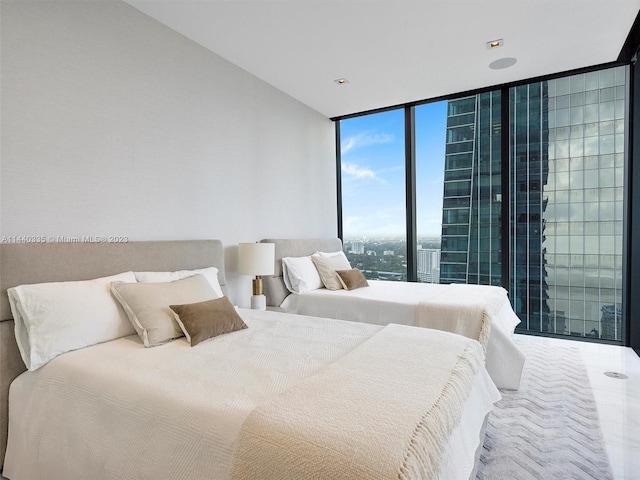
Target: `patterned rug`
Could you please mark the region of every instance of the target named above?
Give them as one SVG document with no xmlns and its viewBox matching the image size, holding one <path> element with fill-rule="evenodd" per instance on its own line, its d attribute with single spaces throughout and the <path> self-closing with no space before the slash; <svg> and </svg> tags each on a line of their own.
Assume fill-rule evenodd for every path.
<svg viewBox="0 0 640 480">
<path fill-rule="evenodd" d="M 548 479 L 605 480 L 614 479 L 605 450 L 596 407 L 586 371 L 579 351 L 573 348 L 559 349 L 543 345 L 526 345 L 521 345 L 527 359 L 524 368 L 520 391 L 501 391 L 503 398 L 496 406 L 489 419 L 484 445 L 477 476 L 477 480 L 533 480 Z"/>
</svg>

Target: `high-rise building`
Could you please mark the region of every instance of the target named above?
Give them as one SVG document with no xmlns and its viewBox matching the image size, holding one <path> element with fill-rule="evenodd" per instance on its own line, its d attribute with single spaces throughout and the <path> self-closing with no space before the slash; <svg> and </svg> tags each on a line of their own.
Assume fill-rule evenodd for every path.
<svg viewBox="0 0 640 480">
<path fill-rule="evenodd" d="M 621 330 L 624 163 L 625 164 L 626 67 L 617 67 L 511 88 L 508 101 L 510 113 L 509 178 L 509 282 L 507 287 L 515 311 L 522 321 L 518 329 L 620 340 Z M 501 213 L 502 189 L 500 171 L 500 102 L 500 92 L 490 92 L 451 101 L 448 105 L 442 235 L 441 281 L 501 285 L 501 241 Z"/>
<path fill-rule="evenodd" d="M 501 202 L 500 107 L 501 103 L 500 92 L 489 92 L 448 102 L 445 158 L 443 212 L 440 269 L 440 279 L 442 283 L 463 283 L 501 285 L 501 242 L 500 228 Z"/>
<path fill-rule="evenodd" d="M 417 253 L 417 277 L 419 282 L 426 283 L 440 283 L 440 249 L 424 249 L 418 246 Z"/>
<path fill-rule="evenodd" d="M 352 241 L 351 244 L 351 253 L 360 255 L 365 253 L 364 246 L 364 242 L 360 241 Z"/>
</svg>

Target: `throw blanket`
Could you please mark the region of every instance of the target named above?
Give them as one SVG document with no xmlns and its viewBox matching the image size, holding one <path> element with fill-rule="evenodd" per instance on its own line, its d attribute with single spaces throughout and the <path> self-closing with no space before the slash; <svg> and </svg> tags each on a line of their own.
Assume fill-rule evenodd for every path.
<svg viewBox="0 0 640 480">
<path fill-rule="evenodd" d="M 431 328 L 459 334 L 479 341 L 485 352 L 491 331 L 491 321 L 508 300 L 506 289 L 499 287 L 475 285 L 452 284 L 441 290 L 438 294 L 418 303 L 416 310 L 416 326 Z"/>
<path fill-rule="evenodd" d="M 474 375 L 483 361 L 482 349 L 477 342 L 450 333 L 391 324 L 345 356 L 304 380 L 277 398 L 256 408 L 245 421 L 238 438 L 231 479 L 291 480 L 338 479 L 431 479 L 438 477 L 440 458 L 450 434 L 459 422 L 464 402 L 468 396 Z"/>
</svg>

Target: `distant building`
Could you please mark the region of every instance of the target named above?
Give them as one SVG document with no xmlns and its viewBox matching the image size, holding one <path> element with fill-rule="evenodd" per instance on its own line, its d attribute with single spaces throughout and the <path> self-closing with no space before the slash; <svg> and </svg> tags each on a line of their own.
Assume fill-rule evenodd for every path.
<svg viewBox="0 0 640 480">
<path fill-rule="evenodd" d="M 383 253 L 383 255 L 388 256 L 394 256 L 394 251 L 392 250 L 384 250 Z"/>
<path fill-rule="evenodd" d="M 418 281 L 424 283 L 439 283 L 440 279 L 440 249 L 424 249 L 419 247 L 417 251 L 417 271 Z"/>
<path fill-rule="evenodd" d="M 350 253 L 354 254 L 358 254 L 360 255 L 365 253 L 364 246 L 364 242 L 360 241 L 352 241 L 351 244 L 351 248 Z"/>
</svg>

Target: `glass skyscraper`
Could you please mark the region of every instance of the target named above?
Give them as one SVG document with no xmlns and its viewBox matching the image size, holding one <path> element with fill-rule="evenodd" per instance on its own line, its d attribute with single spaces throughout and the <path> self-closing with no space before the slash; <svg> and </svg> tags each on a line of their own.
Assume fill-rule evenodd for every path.
<svg viewBox="0 0 640 480">
<path fill-rule="evenodd" d="M 446 138 L 440 272 L 440 283 L 464 283 L 501 285 L 501 240 L 500 229 L 501 207 L 501 161 L 500 142 L 501 126 L 500 122 L 501 104 L 500 92 L 489 92 L 448 102 L 447 114 L 447 133 Z"/>
<path fill-rule="evenodd" d="M 621 341 L 622 267 L 624 168 L 625 161 L 626 67 L 617 67 L 511 88 L 508 101 L 510 113 L 509 180 L 509 240 L 509 292 L 514 309 L 522 321 L 519 329 Z M 443 283 L 501 284 L 501 202 L 500 101 L 500 92 L 489 92 L 451 101 L 448 105 L 440 276 Z"/>
</svg>

